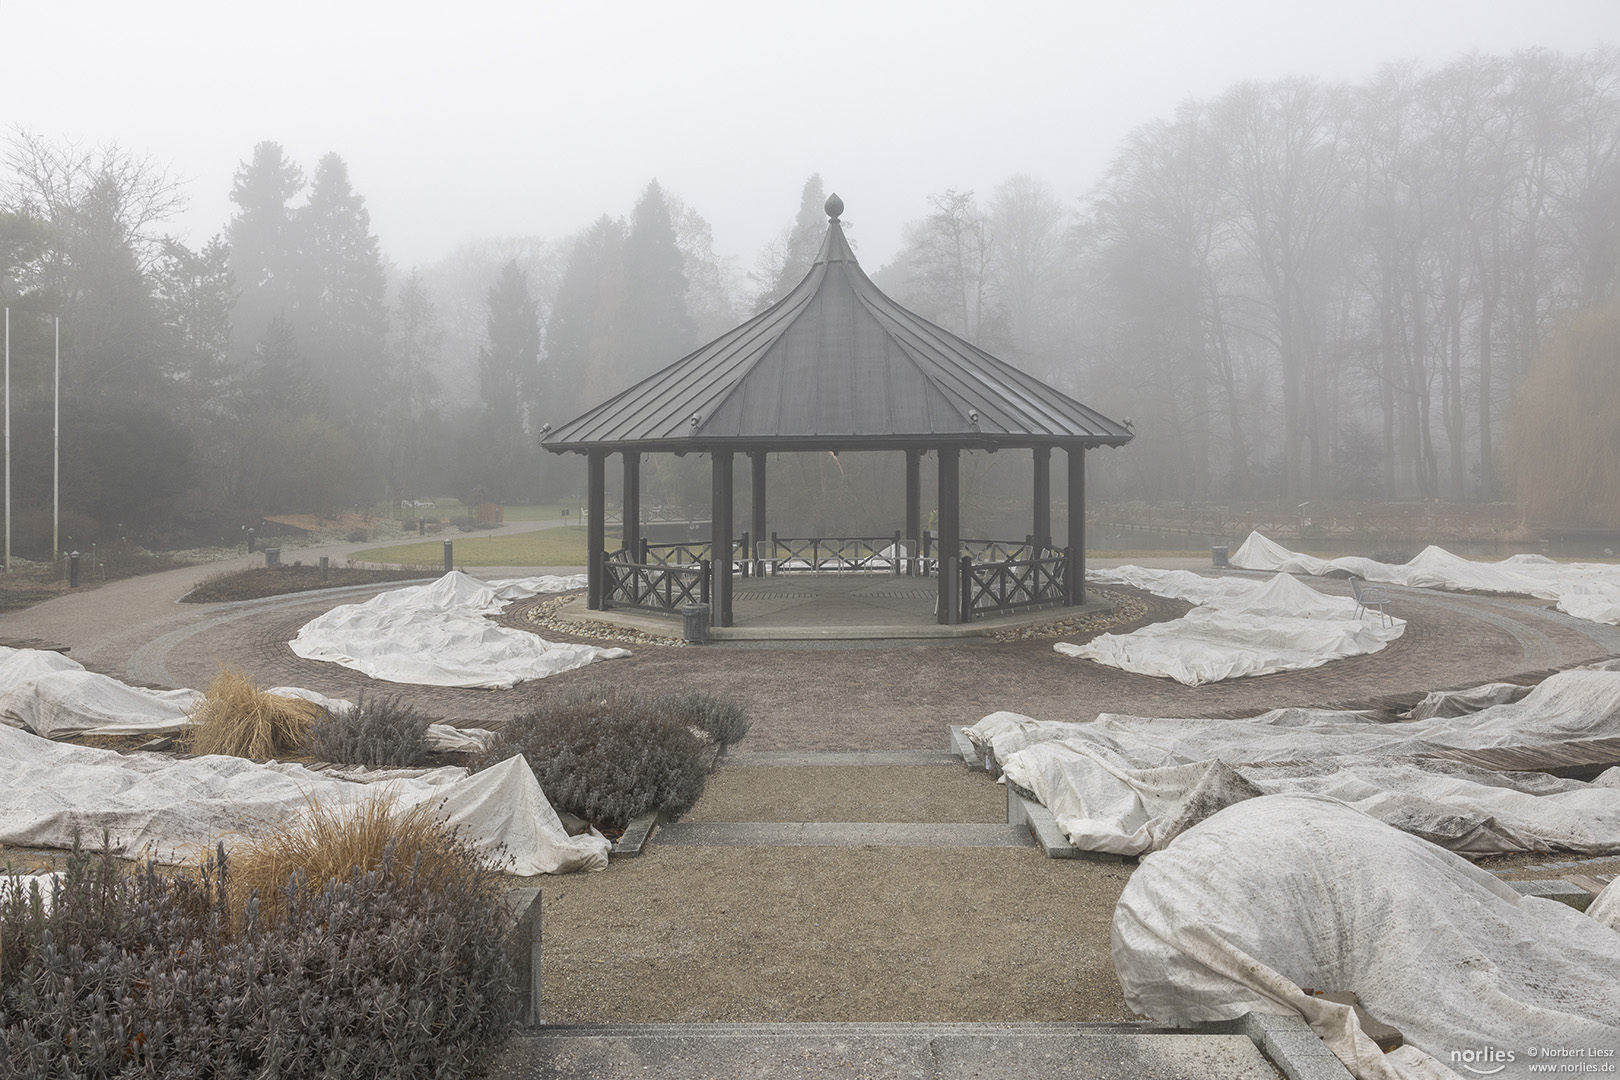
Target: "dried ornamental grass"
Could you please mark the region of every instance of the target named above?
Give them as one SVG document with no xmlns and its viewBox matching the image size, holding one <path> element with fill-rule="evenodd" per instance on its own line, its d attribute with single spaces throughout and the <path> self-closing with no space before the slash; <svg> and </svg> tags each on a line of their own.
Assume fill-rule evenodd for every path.
<svg viewBox="0 0 1620 1080">
<path fill-rule="evenodd" d="M 384 792 L 358 807 L 328 807 L 312 801 L 300 822 L 293 827 L 236 844 L 231 851 L 227 892 L 232 910 L 240 914 L 257 893 L 259 918 L 275 922 L 285 909 L 288 885 L 296 876 L 305 890 L 318 891 L 328 883 L 390 867 L 392 872 L 414 871 L 426 882 L 438 881 L 447 873 L 461 873 L 471 857 L 466 846 L 434 818 L 431 807 L 423 805 L 403 810 Z"/>
<path fill-rule="evenodd" d="M 204 699 L 190 717 L 186 737 L 192 753 L 226 755 L 261 760 L 298 751 L 305 745 L 312 723 L 323 710 L 313 702 L 269 693 L 261 689 L 246 675 L 228 668 L 221 671 L 206 690 Z"/>
</svg>

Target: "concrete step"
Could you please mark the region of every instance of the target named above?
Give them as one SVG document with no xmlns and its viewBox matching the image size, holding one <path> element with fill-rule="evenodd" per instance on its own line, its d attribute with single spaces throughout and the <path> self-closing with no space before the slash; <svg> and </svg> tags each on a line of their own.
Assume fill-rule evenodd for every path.
<svg viewBox="0 0 1620 1080">
<path fill-rule="evenodd" d="M 1007 824 L 943 823 L 785 822 L 683 822 L 661 824 L 651 838 L 655 846 L 836 847 L 1033 847 L 1028 831 Z"/>
<path fill-rule="evenodd" d="M 1039 1077 L 1055 1080 L 1272 1080 L 1278 1077 L 1334 1076 L 1289 1069 L 1287 1060 L 1274 1066 L 1241 1021 L 1215 1031 L 1186 1032 L 1133 1024 L 666 1024 L 544 1027 L 527 1031 L 512 1038 L 489 1073 L 490 1080 L 615 1080 L 727 1078 L 787 1080 L 890 1080 L 955 1080 Z M 1317 1048 L 1325 1049 L 1296 1017 L 1292 1021 Z M 1307 1043 L 1299 1043 L 1309 1059 L 1321 1063 Z M 1274 1046 L 1279 1018 L 1268 1018 Z"/>
</svg>

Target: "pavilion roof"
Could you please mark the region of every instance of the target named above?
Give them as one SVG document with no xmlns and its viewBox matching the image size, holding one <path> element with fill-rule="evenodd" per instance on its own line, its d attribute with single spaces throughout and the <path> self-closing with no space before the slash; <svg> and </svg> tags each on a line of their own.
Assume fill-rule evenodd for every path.
<svg viewBox="0 0 1620 1080">
<path fill-rule="evenodd" d="M 664 451 L 867 449 L 1065 445 L 1122 445 L 1133 436 L 1124 426 L 904 308 L 880 291 L 859 267 L 838 220 L 844 206 L 835 194 L 828 201 L 829 225 L 821 248 L 806 278 L 777 303 L 695 351 L 548 433 L 541 444 L 553 452 L 636 449 Z"/>
</svg>

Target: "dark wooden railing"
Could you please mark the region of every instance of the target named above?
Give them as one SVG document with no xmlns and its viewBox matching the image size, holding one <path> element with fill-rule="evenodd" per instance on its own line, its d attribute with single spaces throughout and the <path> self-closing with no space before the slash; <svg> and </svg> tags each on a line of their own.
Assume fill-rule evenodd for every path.
<svg viewBox="0 0 1620 1080">
<path fill-rule="evenodd" d="M 1033 545 L 1021 545 L 1035 557 L 980 562 L 965 554 L 959 559 L 961 621 L 966 622 L 989 615 L 1005 614 L 1036 607 L 1072 603 L 1075 599 L 1070 593 L 1074 562 L 1071 549 L 1040 548 L 1037 556 Z"/>
<path fill-rule="evenodd" d="M 707 559 L 699 559 L 692 566 L 630 561 L 627 549 L 603 554 L 603 607 L 622 606 L 661 612 L 679 612 L 686 604 L 709 603 L 711 566 Z"/>
<path fill-rule="evenodd" d="M 1023 542 L 964 538 L 960 540 L 961 554 L 978 562 L 986 562 L 1030 559 L 1036 557 L 1039 553 L 1036 549 L 1033 537 L 1026 537 Z"/>
<path fill-rule="evenodd" d="M 711 543 L 653 543 L 642 539 L 637 562 L 646 565 L 692 566 L 704 561 L 712 561 Z M 750 544 L 749 534 L 745 533 L 740 538 L 734 541 L 732 554 L 735 570 L 744 576 L 748 575 L 748 555 Z"/>
<path fill-rule="evenodd" d="M 1076 603 L 1073 549 L 1057 549 L 1026 541 L 965 540 L 958 560 L 960 617 L 965 621 L 1043 606 Z M 750 555 L 748 534 L 733 543 L 733 561 L 743 575 L 806 572 L 917 574 L 928 576 L 940 569 L 934 537 L 925 531 L 920 543 L 905 540 L 899 533 L 880 537 L 822 537 L 784 538 L 773 534 L 769 544 L 760 543 Z M 652 544 L 643 539 L 633 560 L 629 548 L 603 554 L 603 607 L 620 606 L 675 614 L 688 604 L 709 604 L 713 574 L 709 544 Z"/>
<path fill-rule="evenodd" d="M 768 545 L 762 545 L 763 554 L 756 553 L 770 574 L 797 572 L 852 572 L 901 574 L 906 571 L 913 558 L 908 552 L 912 546 L 897 532 L 884 536 L 830 537 L 782 537 L 773 532 Z"/>
</svg>

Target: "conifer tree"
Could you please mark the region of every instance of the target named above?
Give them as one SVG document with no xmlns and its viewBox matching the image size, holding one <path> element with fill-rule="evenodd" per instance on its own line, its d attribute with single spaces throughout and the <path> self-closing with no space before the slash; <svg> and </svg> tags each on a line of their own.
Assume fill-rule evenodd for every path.
<svg viewBox="0 0 1620 1080">
<path fill-rule="evenodd" d="M 665 196 L 657 180 L 651 181 L 633 211 L 630 230 L 624 248 L 624 288 L 621 317 L 624 332 L 619 380 L 627 386 L 684 356 L 693 346 L 694 331 L 686 306 L 687 282 L 684 257 L 680 250 Z"/>
<path fill-rule="evenodd" d="M 594 404 L 613 388 L 605 376 L 612 370 L 617 352 L 617 315 L 623 307 L 623 249 L 626 237 L 621 223 L 604 214 L 575 243 L 562 278 L 547 326 L 547 370 L 555 391 L 550 402 L 541 404 L 537 420 L 559 424 Z"/>
<path fill-rule="evenodd" d="M 232 360 L 244 367 L 267 331 L 272 318 L 288 309 L 293 300 L 290 290 L 297 254 L 291 203 L 304 188 L 304 175 L 297 165 L 287 159 L 279 143 L 264 141 L 256 145 L 251 161 L 240 164 L 229 199 L 238 207 L 227 231 L 230 268 L 239 292 L 233 311 Z"/>
<path fill-rule="evenodd" d="M 385 379 L 388 323 L 385 276 L 377 237 L 372 233 L 364 198 L 352 189 L 346 164 L 336 153 L 328 153 L 317 165 L 308 202 L 295 216 L 298 256 L 293 312 L 314 375 L 328 390 L 335 418 L 365 429 L 376 423 L 381 387 Z"/>
</svg>

